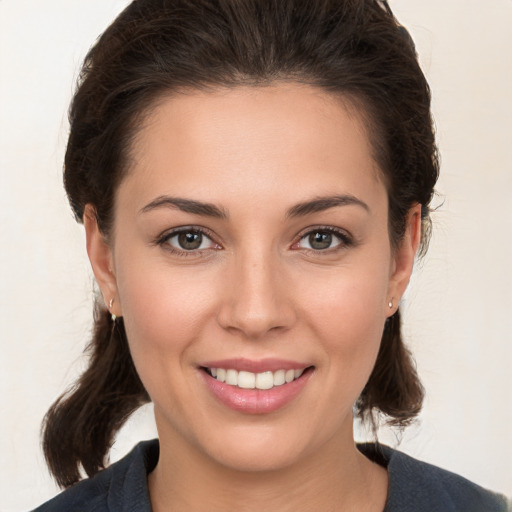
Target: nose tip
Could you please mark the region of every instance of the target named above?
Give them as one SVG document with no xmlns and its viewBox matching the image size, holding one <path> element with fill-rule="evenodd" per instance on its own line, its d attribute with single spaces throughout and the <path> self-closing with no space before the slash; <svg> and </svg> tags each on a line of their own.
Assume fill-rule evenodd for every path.
<svg viewBox="0 0 512 512">
<path fill-rule="evenodd" d="M 236 316 L 232 314 L 228 320 L 225 315 L 219 315 L 219 322 L 222 327 L 228 331 L 239 332 L 243 334 L 245 338 L 255 340 L 261 339 L 267 334 L 272 331 L 284 330 L 286 327 L 285 323 L 270 318 L 269 315 L 263 315 L 252 310 L 248 310 L 243 312 L 238 309 Z"/>
<path fill-rule="evenodd" d="M 241 333 L 244 337 L 255 340 L 260 339 L 271 332 L 283 331 L 290 328 L 295 320 L 295 316 L 292 302 L 278 270 L 275 266 L 261 262 L 249 266 L 245 266 L 232 273 L 226 283 L 224 300 L 222 302 L 218 315 L 218 322 L 221 327 L 229 331 Z"/>
</svg>

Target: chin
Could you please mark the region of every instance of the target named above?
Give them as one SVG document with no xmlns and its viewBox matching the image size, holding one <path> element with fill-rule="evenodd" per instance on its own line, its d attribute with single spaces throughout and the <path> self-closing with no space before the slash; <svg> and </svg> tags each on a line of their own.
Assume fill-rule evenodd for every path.
<svg viewBox="0 0 512 512">
<path fill-rule="evenodd" d="M 230 470 L 240 472 L 269 472 L 283 470 L 301 464 L 307 459 L 320 453 L 333 452 L 342 440 L 341 434 L 345 429 L 338 429 L 327 420 L 324 425 L 310 424 L 303 417 L 302 422 L 296 417 L 279 422 L 268 420 L 257 425 L 239 425 L 212 432 L 209 439 L 202 437 L 203 443 L 199 448 L 214 462 Z M 351 430 L 347 436 L 352 440 Z M 349 421 L 352 425 L 351 410 Z"/>
<path fill-rule="evenodd" d="M 273 442 L 265 443 L 261 441 L 255 442 L 249 441 L 232 446 L 226 446 L 224 445 L 222 449 L 213 451 L 210 455 L 214 461 L 227 469 L 238 472 L 246 473 L 269 472 L 282 470 L 292 466 L 298 462 L 302 457 L 301 451 L 296 447 L 290 446 L 286 446 L 281 443 L 280 446 Z"/>
</svg>

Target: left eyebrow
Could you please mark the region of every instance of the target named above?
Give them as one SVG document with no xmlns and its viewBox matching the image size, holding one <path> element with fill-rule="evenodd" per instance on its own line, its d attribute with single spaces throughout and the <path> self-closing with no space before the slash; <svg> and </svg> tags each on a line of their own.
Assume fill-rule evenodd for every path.
<svg viewBox="0 0 512 512">
<path fill-rule="evenodd" d="M 324 211 L 333 207 L 355 205 L 360 207 L 370 213 L 370 208 L 366 203 L 352 195 L 347 194 L 345 195 L 340 195 L 320 197 L 315 198 L 312 200 L 299 203 L 290 208 L 287 212 L 286 217 L 289 218 L 304 216 L 313 213 Z"/>
</svg>

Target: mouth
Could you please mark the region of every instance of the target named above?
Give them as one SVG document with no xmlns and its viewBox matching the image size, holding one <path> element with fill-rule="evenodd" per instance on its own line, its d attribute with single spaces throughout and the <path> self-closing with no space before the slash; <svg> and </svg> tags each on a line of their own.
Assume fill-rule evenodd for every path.
<svg viewBox="0 0 512 512">
<path fill-rule="evenodd" d="M 242 389 L 246 389 L 269 390 L 273 388 L 289 384 L 298 379 L 306 372 L 310 371 L 314 367 L 309 367 L 293 369 L 279 369 L 274 371 L 268 370 L 256 373 L 244 370 L 239 371 L 231 368 L 211 367 L 202 367 L 201 369 L 219 382 Z"/>
<path fill-rule="evenodd" d="M 219 361 L 205 362 L 198 368 L 205 386 L 219 402 L 231 409 L 246 414 L 265 414 L 280 410 L 296 399 L 308 385 L 310 378 L 314 374 L 315 366 L 306 366 L 302 363 L 276 359 L 270 359 L 255 361 L 244 359 L 232 359 Z"/>
</svg>

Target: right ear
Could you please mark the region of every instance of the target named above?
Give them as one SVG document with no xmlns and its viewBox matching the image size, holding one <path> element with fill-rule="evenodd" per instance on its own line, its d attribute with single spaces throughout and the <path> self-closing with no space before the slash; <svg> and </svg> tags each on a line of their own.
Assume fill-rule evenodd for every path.
<svg viewBox="0 0 512 512">
<path fill-rule="evenodd" d="M 92 204 L 87 204 L 84 209 L 83 222 L 86 234 L 86 244 L 88 256 L 97 282 L 99 286 L 105 302 L 110 312 L 118 317 L 122 316 L 121 309 L 117 293 L 117 286 L 112 251 L 104 236 L 100 230 L 98 224 L 95 209 Z"/>
</svg>

